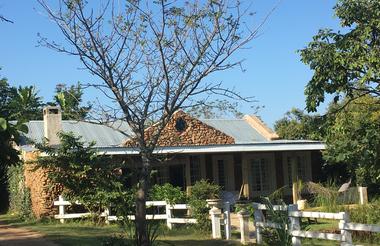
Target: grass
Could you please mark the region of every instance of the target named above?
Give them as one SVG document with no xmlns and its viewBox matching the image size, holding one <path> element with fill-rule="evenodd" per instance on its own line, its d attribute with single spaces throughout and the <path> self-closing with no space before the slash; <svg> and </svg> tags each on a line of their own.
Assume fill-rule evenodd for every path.
<svg viewBox="0 0 380 246">
<path fill-rule="evenodd" d="M 0 221 L 16 227 L 20 227 L 39 232 L 45 235 L 46 238 L 62 246 L 75 245 L 102 245 L 105 240 L 109 241 L 113 236 L 122 233 L 122 230 L 115 224 L 101 226 L 97 226 L 85 221 L 69 221 L 62 225 L 55 220 L 33 221 L 25 222 L 18 219 L 13 215 L 7 214 L 5 215 L 0 215 Z M 236 241 L 212 240 L 209 235 L 202 234 L 192 228 L 180 227 L 171 231 L 167 230 L 162 230 L 162 232 L 158 239 L 163 245 L 181 245 L 185 246 L 196 245 L 209 245 L 213 246 L 234 245 L 241 245 Z"/>
<path fill-rule="evenodd" d="M 115 224 L 103 226 L 95 226 L 89 222 L 85 221 L 73 221 L 68 220 L 66 224 L 61 224 L 54 220 L 33 221 L 25 222 L 18 219 L 13 215 L 5 214 L 7 215 L 0 215 L 0 221 L 16 227 L 20 227 L 39 232 L 45 235 L 47 239 L 53 241 L 59 245 L 102 245 L 103 242 L 112 238 L 113 236 L 122 232 L 120 228 Z M 209 235 L 197 231 L 190 227 L 181 226 L 173 230 L 167 230 L 163 229 L 161 234 L 158 240 L 164 245 L 181 245 L 186 246 L 197 245 L 204 246 L 209 245 L 214 246 L 235 245 L 239 245 L 240 232 L 234 231 L 232 236 L 234 240 L 230 241 L 216 240 L 212 240 Z M 308 231 L 316 231 L 333 232 L 338 229 L 338 220 L 332 220 L 318 219 L 318 223 L 313 223 L 308 226 Z M 325 246 L 332 245 L 339 245 L 338 242 L 323 240 L 315 240 L 303 239 L 301 244 L 306 245 Z M 379 245 L 379 243 L 372 244 L 359 242 L 362 245 Z M 302 221 L 306 223 L 307 219 Z"/>
<path fill-rule="evenodd" d="M 339 221 L 338 220 L 318 219 L 317 223 L 314 223 L 310 224 L 307 228 L 308 231 L 318 231 L 330 233 L 340 233 L 338 229 L 338 225 Z M 328 246 L 326 245 L 340 245 L 340 243 L 335 241 L 311 239 L 303 239 L 302 242 L 303 245 Z M 355 240 L 355 237 L 353 238 L 354 244 L 358 244 L 366 246 L 375 245 L 379 245 L 380 243 L 380 242 L 375 242 L 371 243 L 367 241 L 359 241 Z M 307 219 L 305 219 L 301 220 L 305 223 L 307 222 Z"/>
</svg>

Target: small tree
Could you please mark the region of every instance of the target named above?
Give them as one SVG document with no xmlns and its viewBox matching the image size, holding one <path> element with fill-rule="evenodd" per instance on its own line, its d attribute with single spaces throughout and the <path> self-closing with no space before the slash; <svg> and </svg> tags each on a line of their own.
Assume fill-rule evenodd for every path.
<svg viewBox="0 0 380 246">
<path fill-rule="evenodd" d="M 111 203 L 114 205 L 122 204 L 121 211 L 124 216 L 131 213 L 133 202 L 133 189 L 125 187 L 127 175 L 122 172 L 122 168 L 126 165 L 125 162 L 117 162 L 113 160 L 108 156 L 98 155 L 94 148 L 94 143 L 90 143 L 88 147 L 80 138 L 70 134 L 60 134 L 60 135 L 61 145 L 57 148 L 53 148 L 46 145 L 39 146 L 40 150 L 45 152 L 48 156 L 39 156 L 36 167 L 48 170 L 48 176 L 54 185 L 62 185 L 64 196 L 72 201 L 78 201 L 99 218 L 105 207 L 108 207 Z"/>
<path fill-rule="evenodd" d="M 149 179 L 153 152 L 163 129 L 177 110 L 205 102 L 203 95 L 216 94 L 238 99 L 245 99 L 233 91 L 223 88 L 220 83 L 214 83 L 204 80 L 214 73 L 227 70 L 240 65 L 242 60 L 232 60 L 232 55 L 249 43 L 256 36 L 258 28 L 252 29 L 248 21 L 249 9 L 237 1 L 224 0 L 192 1 L 143 0 L 139 1 L 108 1 L 94 9 L 84 0 L 60 0 L 56 11 L 43 0 L 38 0 L 52 21 L 56 24 L 66 40 L 67 46 L 41 37 L 40 44 L 62 53 L 77 56 L 88 71 L 100 79 L 101 83 L 91 85 L 100 90 L 116 105 L 100 105 L 102 118 L 109 121 L 122 120 L 129 124 L 136 139 L 141 161 L 138 177 L 138 189 L 136 203 L 136 232 L 140 245 L 149 245 L 145 215 L 146 211 L 145 203 L 149 188 Z M 146 127 L 154 121 L 156 127 L 154 133 L 147 138 L 145 132 Z"/>
<path fill-rule="evenodd" d="M 6 173 L 8 166 L 19 164 L 19 152 L 14 147 L 14 143 L 19 144 L 20 140 L 20 133 L 29 131 L 25 123 L 29 119 L 33 119 L 38 108 L 41 104 L 41 100 L 37 95 L 33 87 L 21 87 L 17 88 L 9 85 L 7 79 L 1 77 L 0 82 L 0 158 L 0 211 L 7 209 L 8 196 L 6 188 L 7 184 L 7 177 Z"/>
</svg>

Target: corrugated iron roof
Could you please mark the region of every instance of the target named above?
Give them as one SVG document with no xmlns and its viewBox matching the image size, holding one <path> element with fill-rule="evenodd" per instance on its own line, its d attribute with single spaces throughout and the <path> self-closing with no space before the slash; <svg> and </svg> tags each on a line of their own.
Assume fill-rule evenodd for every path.
<svg viewBox="0 0 380 246">
<path fill-rule="evenodd" d="M 97 124 L 89 122 L 62 120 L 62 127 L 64 132 L 73 132 L 75 136 L 81 136 L 83 141 L 88 143 L 93 141 L 96 143 L 95 147 L 100 148 L 112 148 L 122 146 L 129 136 L 133 136 L 131 129 L 126 122 L 118 121 L 109 126 Z M 241 147 L 245 144 L 249 144 L 253 145 L 262 144 L 266 146 L 268 144 L 273 144 L 274 148 L 279 148 L 278 144 L 286 146 L 284 145 L 298 144 L 296 145 L 309 144 L 324 144 L 319 142 L 303 140 L 268 140 L 243 119 L 202 119 L 201 121 L 210 126 L 225 133 L 235 139 L 235 144 Z M 29 130 L 25 137 L 37 143 L 42 143 L 44 136 L 44 125 L 42 120 L 40 121 L 31 121 L 27 123 Z M 205 146 L 189 147 L 190 148 L 205 148 Z M 120 132 L 121 130 L 128 135 L 128 137 Z M 28 144 L 25 140 L 22 145 Z M 186 146 L 180 147 L 186 149 Z"/>
<path fill-rule="evenodd" d="M 89 122 L 76 121 L 72 121 L 62 120 L 62 128 L 63 132 L 72 132 L 76 136 L 81 136 L 83 141 L 87 143 L 95 141 L 97 147 L 105 147 L 120 146 L 128 137 L 120 132 L 120 130 L 132 136 L 132 132 L 129 126 L 125 123 L 117 122 L 113 123 L 111 127 L 109 126 L 97 124 Z M 27 123 L 29 131 L 25 136 L 27 138 L 37 143 L 42 143 L 44 136 L 44 128 L 43 121 L 31 121 Z"/>
<path fill-rule="evenodd" d="M 234 138 L 236 144 L 250 143 L 255 142 L 262 142 L 268 140 L 258 132 L 243 119 L 202 119 L 201 121 Z"/>
</svg>

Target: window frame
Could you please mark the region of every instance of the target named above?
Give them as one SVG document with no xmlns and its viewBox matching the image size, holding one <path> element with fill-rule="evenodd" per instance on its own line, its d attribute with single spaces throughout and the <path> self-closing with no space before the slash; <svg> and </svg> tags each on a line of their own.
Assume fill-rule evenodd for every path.
<svg viewBox="0 0 380 246">
<path fill-rule="evenodd" d="M 302 181 L 311 181 L 312 179 L 311 166 L 311 152 L 309 151 L 299 151 L 295 152 L 284 152 L 283 155 L 283 164 L 282 162 L 283 167 L 283 171 L 284 185 L 287 185 L 290 190 L 292 187 L 292 178 L 291 169 L 289 169 L 289 158 L 295 157 L 298 159 L 302 159 L 304 164 L 304 177 L 301 178 Z M 299 172 L 299 163 L 301 163 L 297 160 L 297 172 Z"/>
<path fill-rule="evenodd" d="M 275 165 L 275 157 L 274 153 L 253 153 L 251 154 L 246 154 L 243 158 L 245 159 L 247 167 L 248 177 L 249 196 L 251 197 L 255 197 L 270 194 L 277 186 L 276 172 Z M 267 160 L 266 161 L 267 171 L 267 188 L 259 191 L 258 190 L 254 190 L 253 186 L 256 180 L 256 178 L 252 169 L 253 161 L 253 160 L 257 159 L 261 161 L 263 159 Z M 263 183 L 261 183 L 261 188 L 263 188 Z M 260 176 L 262 175 L 261 173 Z"/>
</svg>

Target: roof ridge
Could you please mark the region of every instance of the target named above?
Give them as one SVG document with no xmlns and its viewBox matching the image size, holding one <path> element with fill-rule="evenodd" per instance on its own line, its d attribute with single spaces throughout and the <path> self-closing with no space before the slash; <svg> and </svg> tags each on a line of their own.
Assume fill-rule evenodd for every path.
<svg viewBox="0 0 380 246">
<path fill-rule="evenodd" d="M 207 119 L 199 119 L 202 120 L 228 120 L 241 121 L 246 121 L 243 119 L 214 119 L 211 118 Z"/>
</svg>

